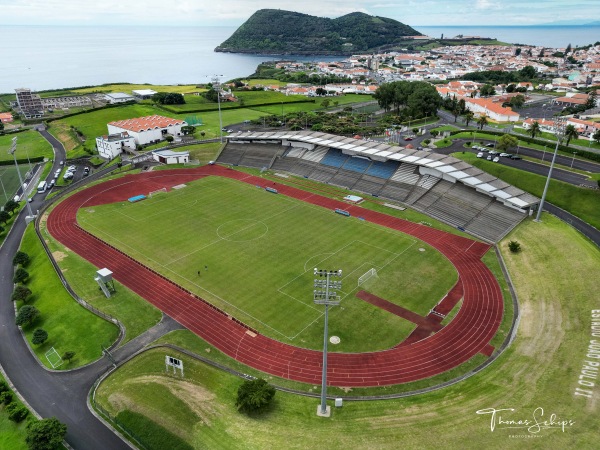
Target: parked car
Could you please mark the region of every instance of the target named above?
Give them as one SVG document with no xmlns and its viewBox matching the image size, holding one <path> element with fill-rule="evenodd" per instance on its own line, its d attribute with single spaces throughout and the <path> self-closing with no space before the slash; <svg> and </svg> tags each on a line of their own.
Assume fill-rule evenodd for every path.
<svg viewBox="0 0 600 450">
<path fill-rule="evenodd" d="M 55 172 L 55 177 L 58 177 L 60 175 L 61 171 L 61 169 L 57 169 Z"/>
<path fill-rule="evenodd" d="M 493 157 L 491 156 L 493 155 L 488 155 L 486 159 L 489 161 L 491 161 Z"/>
<path fill-rule="evenodd" d="M 510 159 L 516 160 L 520 160 L 523 158 L 519 155 L 514 154 L 510 156 Z"/>
<path fill-rule="evenodd" d="M 493 160 L 493 162 L 497 162 L 496 163 L 500 161 L 500 159 L 497 155 Z"/>
<path fill-rule="evenodd" d="M 498 155 L 499 153 L 499 152 L 494 150 L 490 150 L 489 153 L 491 155 Z"/>
<path fill-rule="evenodd" d="M 477 153 L 476 157 L 478 158 L 482 158 L 484 156 L 483 153 L 484 152 L 481 152 Z"/>
<path fill-rule="evenodd" d="M 491 143 L 489 143 L 485 145 L 486 147 L 491 148 L 495 147 L 495 144 Z"/>
<path fill-rule="evenodd" d="M 502 157 L 509 157 L 513 156 L 509 153 L 507 153 L 503 152 L 502 154 L 501 152 L 499 156 Z"/>
<path fill-rule="evenodd" d="M 406 141 L 412 141 L 414 138 L 410 136 L 405 136 L 402 138 Z"/>
<path fill-rule="evenodd" d="M 76 166 L 74 165 L 70 165 L 67 170 L 71 171 L 75 171 L 76 170 Z"/>
<path fill-rule="evenodd" d="M 47 190 L 49 190 L 53 188 L 55 184 L 55 180 L 57 179 L 52 179 L 54 180 L 51 180 L 48 184 Z"/>
</svg>

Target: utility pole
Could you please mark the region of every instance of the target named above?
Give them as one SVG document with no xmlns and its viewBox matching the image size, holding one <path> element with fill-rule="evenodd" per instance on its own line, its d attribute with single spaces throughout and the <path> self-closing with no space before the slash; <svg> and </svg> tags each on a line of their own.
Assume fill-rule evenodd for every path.
<svg viewBox="0 0 600 450">
<path fill-rule="evenodd" d="M 540 222 L 540 218 L 543 207 L 549 186 L 550 181 L 555 162 L 556 157 L 558 149 L 564 135 L 566 122 L 564 117 L 556 118 L 554 125 L 555 135 L 557 140 L 554 153 L 552 158 L 551 163 L 543 193 L 536 217 L 534 221 L 536 222 Z"/>
<path fill-rule="evenodd" d="M 213 89 L 217 91 L 218 104 L 219 122 L 220 142 L 223 143 L 223 128 L 221 108 L 220 104 L 221 90 L 220 75 L 215 75 L 212 80 L 213 85 Z"/>
</svg>

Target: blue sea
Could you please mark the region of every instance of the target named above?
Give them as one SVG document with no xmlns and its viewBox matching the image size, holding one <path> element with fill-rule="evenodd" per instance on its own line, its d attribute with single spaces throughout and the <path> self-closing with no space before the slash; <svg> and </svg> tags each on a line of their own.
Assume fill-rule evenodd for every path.
<svg viewBox="0 0 600 450">
<path fill-rule="evenodd" d="M 276 58 L 250 55 L 215 53 L 214 49 L 235 31 L 236 27 L 129 27 L 87 26 L 83 27 L 47 26 L 0 26 L 0 42 L 5 43 L 0 48 L 0 93 L 14 92 L 15 88 L 23 87 L 40 90 L 120 82 L 162 84 L 186 84 L 207 82 L 216 74 L 224 80 L 251 75 L 259 63 Z M 600 41 L 600 27 L 578 26 L 498 27 L 415 27 L 418 31 L 436 37 L 443 36 L 450 37 L 460 34 L 492 37 L 507 42 L 559 47 L 584 45 Z M 300 60 L 331 60 L 336 58 L 312 57 L 293 57 Z"/>
</svg>

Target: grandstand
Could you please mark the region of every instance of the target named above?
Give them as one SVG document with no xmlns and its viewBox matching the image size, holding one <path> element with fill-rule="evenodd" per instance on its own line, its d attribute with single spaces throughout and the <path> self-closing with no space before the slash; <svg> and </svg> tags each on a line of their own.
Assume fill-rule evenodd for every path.
<svg viewBox="0 0 600 450">
<path fill-rule="evenodd" d="M 266 167 L 279 172 L 285 172 L 379 197 L 409 206 L 464 231 L 490 242 L 497 242 L 538 206 L 539 199 L 473 166 L 454 157 L 374 142 L 316 132 L 274 132 L 262 133 L 250 132 L 227 137 L 227 144 L 217 159 L 218 163 L 259 168 Z"/>
</svg>

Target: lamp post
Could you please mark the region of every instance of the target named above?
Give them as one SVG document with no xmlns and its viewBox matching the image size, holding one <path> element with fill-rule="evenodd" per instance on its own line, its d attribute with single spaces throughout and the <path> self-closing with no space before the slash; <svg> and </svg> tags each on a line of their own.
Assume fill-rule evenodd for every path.
<svg viewBox="0 0 600 450">
<path fill-rule="evenodd" d="M 219 123 L 220 141 L 222 144 L 223 140 L 223 128 L 220 101 L 221 92 L 220 75 L 215 75 L 212 80 L 214 89 L 216 85 L 216 87 L 218 102 Z"/>
<path fill-rule="evenodd" d="M 340 301 L 340 297 L 335 290 L 341 289 L 342 281 L 331 281 L 332 277 L 342 277 L 342 270 L 320 270 L 314 267 L 314 276 L 319 278 L 314 278 L 314 304 L 325 305 L 324 339 L 323 350 L 323 363 L 321 397 L 321 403 L 317 409 L 317 416 L 330 417 L 330 409 L 326 403 L 327 369 L 328 322 L 328 310 L 329 306 L 339 305 Z"/>
<path fill-rule="evenodd" d="M 25 189 L 24 184 L 17 162 L 15 152 L 16 152 L 17 144 L 17 137 L 13 137 L 12 141 L 12 145 L 7 152 L 13 156 L 16 169 L 22 190 L 23 190 L 23 194 L 25 194 Z M 33 218 L 33 214 L 29 203 L 26 199 L 26 203 L 28 208 L 29 216 Z"/>
<path fill-rule="evenodd" d="M 561 117 L 556 119 L 554 123 L 555 131 L 555 135 L 557 140 L 551 163 L 549 170 L 548 175 L 538 210 L 535 220 L 535 222 L 540 222 L 540 218 L 550 181 L 558 149 L 564 135 L 565 129 L 565 118 Z"/>
<path fill-rule="evenodd" d="M 573 168 L 573 166 L 575 155 L 578 153 L 575 151 L 574 150 L 573 155 L 572 162 L 570 168 Z"/>
</svg>

